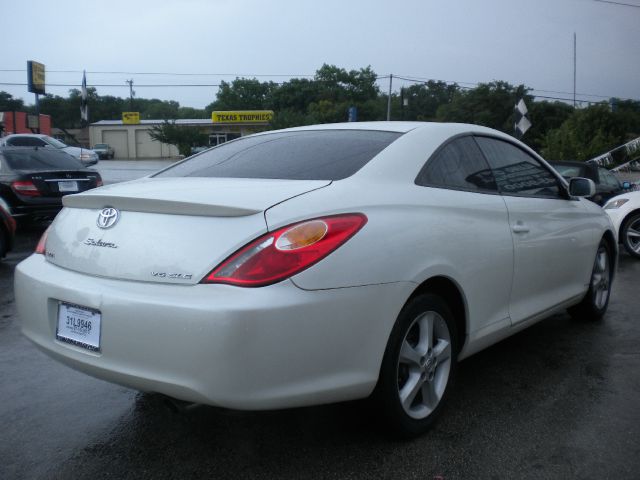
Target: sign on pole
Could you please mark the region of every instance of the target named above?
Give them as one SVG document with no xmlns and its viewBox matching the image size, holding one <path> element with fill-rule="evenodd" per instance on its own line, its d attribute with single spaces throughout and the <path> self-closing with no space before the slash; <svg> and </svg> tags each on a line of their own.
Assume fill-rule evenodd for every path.
<svg viewBox="0 0 640 480">
<path fill-rule="evenodd" d="M 532 125 L 532 124 L 528 117 L 528 110 L 523 99 L 520 99 L 516 105 L 514 109 L 515 115 L 514 130 L 516 138 L 521 138 L 524 134 Z"/>
<path fill-rule="evenodd" d="M 138 112 L 123 112 L 122 114 L 122 118 L 123 124 L 139 124 L 140 122 L 140 113 Z"/>
<path fill-rule="evenodd" d="M 28 87 L 28 91 L 32 93 L 39 94 L 45 94 L 45 65 L 41 63 L 34 61 L 27 61 Z"/>
</svg>

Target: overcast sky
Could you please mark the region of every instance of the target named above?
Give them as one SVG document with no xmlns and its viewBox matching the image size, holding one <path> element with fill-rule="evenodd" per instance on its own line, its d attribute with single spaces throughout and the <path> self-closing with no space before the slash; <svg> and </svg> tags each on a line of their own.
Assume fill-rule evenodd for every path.
<svg viewBox="0 0 640 480">
<path fill-rule="evenodd" d="M 324 62 L 350 70 L 371 66 L 378 75 L 399 75 L 459 82 L 462 86 L 495 80 L 526 84 L 541 95 L 571 97 L 573 89 L 573 32 L 577 33 L 577 97 L 596 100 L 613 96 L 640 100 L 640 8 L 593 0 L 405 0 L 401 2 L 370 0 L 183 0 L 29 1 L 1 0 L 3 48 L 0 63 L 0 88 L 32 104 L 33 97 L 24 86 L 1 85 L 5 83 L 26 83 L 26 60 L 36 60 L 46 65 L 47 93 L 66 96 L 70 87 L 52 84 L 80 85 L 83 69 L 87 71 L 87 85 L 115 84 L 119 87 L 97 86 L 98 93 L 128 97 L 127 79 L 133 79 L 137 97 L 177 100 L 181 105 L 202 108 L 215 99 L 216 87 L 145 87 L 150 84 L 214 84 L 240 76 L 282 81 L 291 76 L 312 75 Z M 144 75 L 149 72 L 183 73 L 211 75 Z M 622 0 L 618 3 L 640 5 L 640 0 Z M 380 83 L 387 90 L 388 79 Z M 394 81 L 394 90 L 402 84 Z M 111 74 L 91 72 L 125 72 Z"/>
</svg>

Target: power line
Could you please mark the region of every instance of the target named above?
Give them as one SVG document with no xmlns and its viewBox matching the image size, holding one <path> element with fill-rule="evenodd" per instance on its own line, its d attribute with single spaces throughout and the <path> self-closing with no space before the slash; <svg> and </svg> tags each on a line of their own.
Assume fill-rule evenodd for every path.
<svg viewBox="0 0 640 480">
<path fill-rule="evenodd" d="M 86 71 L 87 74 L 114 75 L 149 75 L 180 76 L 227 76 L 250 77 L 287 77 L 291 78 L 296 77 L 314 77 L 316 74 L 266 74 L 244 73 L 204 73 L 182 72 L 141 72 L 119 71 Z M 80 74 L 84 71 L 76 70 L 47 70 L 47 73 L 57 73 Z M 26 72 L 26 69 L 0 69 L 0 72 Z"/>
<path fill-rule="evenodd" d="M 150 87 L 148 88 L 157 87 L 220 87 L 220 84 L 136 84 L 137 87 Z M 129 88 L 129 84 L 87 84 L 88 87 L 110 87 Z M 80 87 L 80 84 L 57 84 L 47 83 L 46 87 Z M 0 82 L 0 85 L 9 86 L 27 86 L 27 83 L 20 83 Z"/>
<path fill-rule="evenodd" d="M 415 83 L 425 83 L 429 81 L 442 82 L 449 84 L 457 84 L 461 89 L 468 90 L 472 89 L 478 86 L 481 83 L 460 82 L 432 79 L 428 79 L 404 76 L 394 75 L 395 78 Z M 559 91 L 552 90 L 530 89 L 531 92 L 533 92 L 535 97 L 548 99 L 565 100 L 569 101 L 572 98 L 557 97 L 540 95 L 535 92 L 556 94 L 563 95 L 573 95 L 573 92 Z M 599 98 L 605 100 L 612 98 L 612 96 L 584 93 L 575 93 L 583 97 L 590 97 Z M 623 97 L 615 97 L 621 100 L 628 100 L 639 101 L 635 99 Z M 583 102 L 598 103 L 597 101 L 582 99 L 583 100 L 575 99 Z M 467 85 L 472 85 L 470 86 L 460 86 L 461 83 Z"/>
<path fill-rule="evenodd" d="M 640 5 L 635 4 L 631 4 L 607 0 L 593 0 L 593 1 L 601 3 L 611 4 L 615 5 L 626 6 L 636 8 L 640 8 Z"/>
</svg>

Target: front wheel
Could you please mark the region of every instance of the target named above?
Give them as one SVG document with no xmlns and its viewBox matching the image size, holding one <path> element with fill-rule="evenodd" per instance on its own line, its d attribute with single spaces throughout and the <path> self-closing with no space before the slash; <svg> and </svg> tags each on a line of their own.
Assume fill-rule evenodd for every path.
<svg viewBox="0 0 640 480">
<path fill-rule="evenodd" d="M 411 299 L 402 310 L 392 331 L 382 363 L 378 384 L 374 393 L 374 399 L 382 416 L 393 431 L 403 436 L 413 436 L 424 432 L 430 427 L 439 414 L 456 372 L 457 334 L 454 318 L 448 306 L 438 295 L 424 294 Z"/>
<path fill-rule="evenodd" d="M 624 225 L 621 232 L 621 238 L 626 251 L 632 256 L 640 259 L 640 214 L 635 214 L 625 221 Z"/>
<path fill-rule="evenodd" d="M 581 303 L 569 309 L 569 312 L 574 318 L 582 320 L 598 320 L 603 317 L 607 309 L 610 297 L 611 287 L 611 283 L 613 274 L 611 256 L 611 248 L 608 242 L 603 239 L 600 243 L 596 255 L 593 268 L 588 291 Z"/>
</svg>

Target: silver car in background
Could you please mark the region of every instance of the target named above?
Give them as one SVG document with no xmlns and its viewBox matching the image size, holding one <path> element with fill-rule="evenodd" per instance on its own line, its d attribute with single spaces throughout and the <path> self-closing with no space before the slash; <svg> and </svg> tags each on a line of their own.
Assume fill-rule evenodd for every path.
<svg viewBox="0 0 640 480">
<path fill-rule="evenodd" d="M 0 146 L 29 147 L 42 147 L 55 148 L 63 151 L 82 162 L 86 166 L 96 165 L 99 159 L 97 153 L 92 150 L 86 148 L 69 146 L 59 140 L 44 134 L 12 134 L 0 139 Z"/>
</svg>

